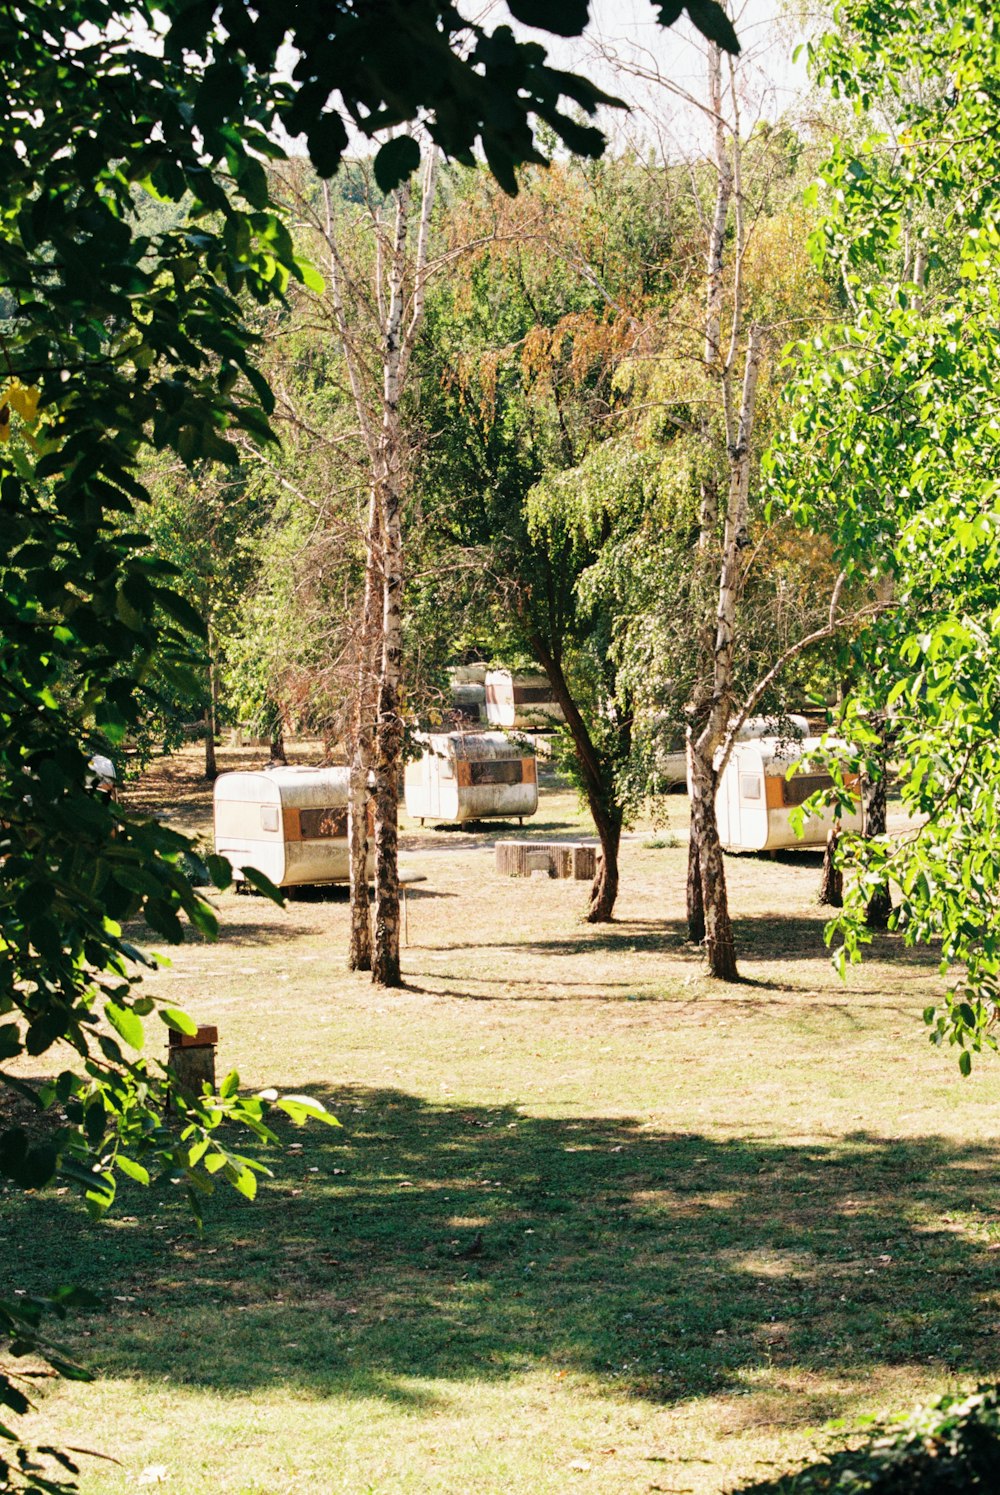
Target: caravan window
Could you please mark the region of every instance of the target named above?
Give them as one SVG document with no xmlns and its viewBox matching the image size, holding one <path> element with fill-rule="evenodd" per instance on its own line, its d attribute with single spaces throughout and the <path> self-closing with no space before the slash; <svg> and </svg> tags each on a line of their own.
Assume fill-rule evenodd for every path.
<svg viewBox="0 0 1000 1495">
<path fill-rule="evenodd" d="M 276 832 L 279 828 L 279 810 L 277 806 L 269 805 L 260 806 L 260 821 L 261 829 L 267 832 Z"/>
<path fill-rule="evenodd" d="M 790 779 L 783 781 L 783 802 L 785 806 L 799 806 L 814 793 L 833 787 L 833 780 L 829 775 L 821 773 L 797 774 Z"/>
<path fill-rule="evenodd" d="M 470 781 L 473 786 L 486 785 L 520 784 L 523 780 L 522 760 L 518 759 L 510 760 L 483 760 L 470 762 Z"/>
<path fill-rule="evenodd" d="M 761 780 L 759 774 L 740 774 L 740 794 L 742 799 L 759 801 L 761 797 Z"/>
<path fill-rule="evenodd" d="M 300 833 L 303 840 L 346 837 L 348 812 L 346 807 L 334 808 L 309 808 L 300 810 Z"/>
</svg>

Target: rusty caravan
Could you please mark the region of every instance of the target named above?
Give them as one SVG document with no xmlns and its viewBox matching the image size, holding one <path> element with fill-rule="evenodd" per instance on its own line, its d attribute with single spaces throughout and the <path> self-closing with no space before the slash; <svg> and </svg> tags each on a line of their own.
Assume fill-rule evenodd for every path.
<svg viewBox="0 0 1000 1495">
<path fill-rule="evenodd" d="M 832 744 L 817 737 L 770 737 L 736 740 L 729 761 L 719 779 L 716 795 L 716 810 L 720 841 L 725 850 L 754 852 L 825 847 L 829 832 L 837 825 L 846 832 L 861 833 L 864 824 L 860 788 L 856 779 L 848 778 L 847 783 L 852 792 L 852 811 L 839 813 L 830 805 L 806 817 L 799 837 L 791 825 L 792 812 L 818 791 L 831 788 L 834 782 L 824 768 L 810 766 L 808 758 L 823 746 L 828 750 Z M 790 767 L 806 759 L 803 768 L 788 778 Z"/>
<path fill-rule="evenodd" d="M 232 862 L 236 881 L 243 881 L 243 867 L 258 869 L 279 887 L 311 886 L 349 881 L 348 803 L 349 771 L 347 767 L 282 766 L 221 774 L 216 781 L 214 793 L 215 850 Z M 374 866 L 370 858 L 368 872 L 371 877 Z"/>
<path fill-rule="evenodd" d="M 553 697 L 551 685 L 543 673 L 515 674 L 505 668 L 488 671 L 485 678 L 485 711 L 487 720 L 491 726 L 508 729 L 525 730 L 546 730 L 565 720 L 562 709 Z"/>
<path fill-rule="evenodd" d="M 423 750 L 420 758 L 407 764 L 405 772 L 405 800 L 407 813 L 414 818 L 450 823 L 491 818 L 515 818 L 521 820 L 534 814 L 538 805 L 537 769 L 533 746 L 500 733 L 455 733 L 441 734 L 415 733 L 415 740 Z"/>
</svg>

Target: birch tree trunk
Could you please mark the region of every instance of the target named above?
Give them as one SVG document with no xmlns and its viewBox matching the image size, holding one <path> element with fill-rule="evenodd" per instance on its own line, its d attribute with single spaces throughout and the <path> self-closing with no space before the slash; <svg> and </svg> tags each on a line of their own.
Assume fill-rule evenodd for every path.
<svg viewBox="0 0 1000 1495">
<path fill-rule="evenodd" d="M 742 578 L 742 553 L 748 543 L 750 444 L 754 420 L 757 383 L 763 348 L 760 330 L 754 326 L 749 333 L 739 418 L 728 449 L 730 476 L 717 611 L 711 694 L 704 728 L 692 740 L 691 837 L 695 847 L 701 888 L 705 950 L 710 974 L 719 979 L 734 982 L 738 977 L 723 858 L 718 833 L 715 799 L 719 773 L 725 765 L 715 760 L 725 740 L 733 705 L 734 688 L 733 665 L 737 605 Z"/>
<path fill-rule="evenodd" d="M 734 184 L 734 171 L 726 140 L 726 124 L 723 112 L 722 65 L 721 48 L 710 43 L 708 55 L 708 81 L 709 107 L 713 120 L 713 138 L 716 174 L 716 199 L 710 230 L 706 274 L 706 316 L 704 362 L 710 368 L 718 363 L 721 350 L 721 323 L 724 300 L 724 254 L 727 225 Z"/>
<path fill-rule="evenodd" d="M 705 333 L 703 359 L 707 376 L 728 379 L 728 369 L 720 367 L 723 305 L 725 288 L 724 261 L 726 233 L 733 190 L 733 170 L 727 143 L 723 111 L 722 56 L 720 47 L 710 44 L 708 55 L 708 103 L 713 122 L 714 161 L 716 172 L 716 197 L 710 225 L 706 269 Z M 689 941 L 701 945 L 706 937 L 705 908 L 699 834 L 692 800 L 686 891 L 686 909 Z M 717 555 L 719 512 L 719 483 L 714 473 L 708 474 L 701 482 L 698 544 L 694 564 L 707 570 Z M 714 644 L 711 614 L 707 614 L 698 636 L 699 653 L 708 660 Z M 710 689 L 698 691 L 692 707 L 695 720 L 701 724 L 712 693 Z M 712 438 L 707 414 L 702 423 L 702 438 L 707 446 Z M 699 796 L 698 788 L 692 788 L 694 799 Z M 704 822 L 704 813 L 699 814 L 699 824 Z"/>
<path fill-rule="evenodd" d="M 398 784 L 402 767 L 403 724 L 400 710 L 403 655 L 402 603 L 403 591 L 402 507 L 408 444 L 399 409 L 410 357 L 423 320 L 430 221 L 439 158 L 435 147 L 428 156 L 423 178 L 415 248 L 410 255 L 411 188 L 408 182 L 391 194 L 395 209 L 390 243 L 384 231 L 379 209 L 371 215 L 375 240 L 374 298 L 380 347 L 381 389 L 376 389 L 371 369 L 356 351 L 354 330 L 344 294 L 347 281 L 338 249 L 330 194 L 325 187 L 326 226 L 333 305 L 371 474 L 371 496 L 366 537 L 366 585 L 359 644 L 357 699 L 353 717 L 350 788 L 351 895 L 352 915 L 348 965 L 353 969 L 370 969 L 374 983 L 392 988 L 401 985 L 398 856 Z M 367 874 L 369 798 L 374 806 L 375 889 L 374 918 L 369 917 Z M 361 304 L 356 297 L 351 310 L 356 318 Z"/>
<path fill-rule="evenodd" d="M 382 592 L 382 642 L 374 752 L 375 855 L 375 900 L 371 979 L 380 986 L 395 987 L 401 985 L 398 856 L 398 786 L 402 768 L 403 723 L 400 712 L 403 647 L 402 608 L 403 597 L 402 502 L 406 443 L 399 408 L 410 357 L 423 319 L 429 228 L 436 182 L 437 152 L 432 150 L 425 169 L 413 267 L 412 303 L 407 326 L 403 326 L 404 282 L 411 193 L 409 183 L 397 189 L 395 229 L 390 263 L 383 352 L 382 424 L 376 486 L 380 528 Z"/>
<path fill-rule="evenodd" d="M 698 839 L 694 831 L 692 815 L 692 825 L 689 836 L 686 890 L 686 906 L 688 929 L 688 938 L 691 943 L 700 945 L 705 939 L 705 919 L 700 859 L 698 847 Z"/>
<path fill-rule="evenodd" d="M 376 984 L 388 987 L 400 986 L 400 917 L 398 871 L 398 778 L 402 761 L 402 722 L 398 711 L 402 663 L 402 588 L 403 582 L 400 486 L 402 450 L 399 410 L 402 345 L 403 290 L 410 201 L 410 187 L 406 183 L 394 193 L 396 209 L 382 358 L 383 381 L 382 413 L 375 486 L 379 526 L 382 593 L 381 645 L 373 762 L 375 826 L 375 902 L 371 976 Z"/>
<path fill-rule="evenodd" d="M 372 765 L 373 735 L 376 704 L 376 687 L 373 663 L 379 638 L 381 578 L 378 499 L 373 487 L 371 495 L 365 541 L 366 553 L 365 587 L 358 650 L 356 696 L 352 717 L 348 823 L 349 831 L 351 924 L 347 967 L 352 970 L 372 971 L 371 913 L 368 884 L 370 779 Z"/>
</svg>

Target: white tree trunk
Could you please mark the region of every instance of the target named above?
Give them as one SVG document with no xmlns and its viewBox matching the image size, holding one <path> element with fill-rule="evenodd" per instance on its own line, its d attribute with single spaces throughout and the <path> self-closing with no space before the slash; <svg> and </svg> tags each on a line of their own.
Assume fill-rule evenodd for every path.
<svg viewBox="0 0 1000 1495">
<path fill-rule="evenodd" d="M 390 264 L 383 353 L 382 423 L 376 485 L 381 529 L 381 563 L 383 594 L 382 643 L 374 753 L 375 851 L 375 903 L 371 977 L 376 984 L 393 987 L 401 984 L 398 860 L 398 784 L 402 769 L 403 723 L 400 710 L 403 651 L 402 609 L 404 577 L 402 538 L 402 499 L 405 476 L 406 443 L 399 408 L 410 358 L 423 318 L 429 228 L 436 181 L 437 155 L 432 151 L 425 170 L 413 270 L 413 292 L 409 318 L 404 329 L 404 286 L 411 192 L 408 184 L 397 190 L 395 231 Z"/>
</svg>

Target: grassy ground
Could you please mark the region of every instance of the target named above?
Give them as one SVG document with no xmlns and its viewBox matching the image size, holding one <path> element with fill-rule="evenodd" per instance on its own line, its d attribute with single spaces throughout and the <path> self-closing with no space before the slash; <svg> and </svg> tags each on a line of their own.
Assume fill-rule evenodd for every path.
<svg viewBox="0 0 1000 1495">
<path fill-rule="evenodd" d="M 341 1492 L 345 1495 L 639 1495 L 639 1491 L 714 1495 L 821 1446 L 827 1418 L 903 1408 L 927 1393 L 1000 1370 L 1000 1192 L 995 1134 L 1000 1072 L 985 1061 L 967 1082 L 924 1038 L 918 1013 L 939 987 L 934 965 L 885 938 L 843 987 L 829 969 L 815 897 L 817 859 L 727 860 L 745 983 L 726 989 L 706 981 L 682 931 L 685 848 L 644 830 L 626 842 L 618 920 L 608 929 L 582 926 L 583 884 L 497 879 L 490 849 L 496 834 L 408 829 L 405 861 L 428 880 L 411 890 L 405 990 L 387 994 L 343 970 L 348 911 L 343 896 L 276 909 L 261 899 L 221 896 L 222 939 L 181 948 L 151 985 L 220 1030 L 220 1064 L 255 1089 L 270 1084 L 323 1096 L 344 1126 L 292 1132 L 255 1204 L 219 1193 L 199 1241 L 177 1197 L 128 1185 L 114 1218 L 95 1228 L 69 1197 L 53 1202 L 6 1197 L 0 1217 L 0 1259 L 12 1290 L 81 1275 L 110 1294 L 109 1312 L 78 1321 L 73 1344 L 99 1374 L 96 1386 L 63 1388 L 46 1398 L 34 1431 L 110 1452 L 119 1465 L 87 1464 L 87 1495 L 118 1495 L 160 1484 L 175 1495 Z M 205 826 L 209 803 L 186 754 L 161 770 L 141 793 L 189 826 Z M 571 796 L 550 786 L 532 834 L 578 835 L 582 826 Z"/>
</svg>

